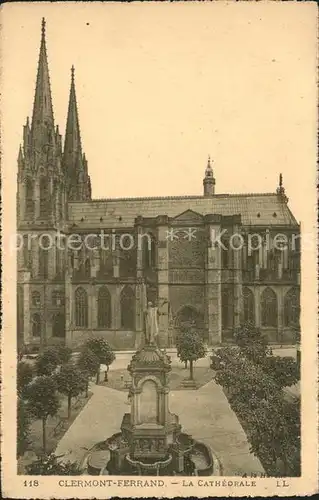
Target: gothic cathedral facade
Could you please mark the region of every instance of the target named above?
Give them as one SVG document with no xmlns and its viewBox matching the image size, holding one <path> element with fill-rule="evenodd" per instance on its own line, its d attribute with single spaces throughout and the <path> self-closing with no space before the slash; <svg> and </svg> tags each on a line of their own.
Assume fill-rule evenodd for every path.
<svg viewBox="0 0 319 500">
<path fill-rule="evenodd" d="M 265 332 L 272 343 L 294 343 L 294 330 L 299 323 L 300 271 L 299 225 L 290 210 L 280 176 L 279 186 L 273 193 L 243 194 L 215 194 L 215 176 L 209 159 L 205 173 L 202 195 L 152 198 L 92 199 L 90 179 L 87 160 L 82 150 L 73 66 L 64 145 L 58 127 L 54 123 L 45 35 L 45 23 L 43 19 L 40 51 L 32 118 L 31 124 L 28 118 L 23 130 L 23 146 L 19 149 L 17 185 L 18 273 L 17 282 L 17 325 L 18 345 L 36 349 L 47 345 L 66 344 L 75 348 L 91 336 L 103 336 L 116 349 L 134 349 L 139 345 L 144 327 L 144 312 L 149 301 L 157 304 L 159 309 L 159 341 L 162 347 L 172 347 L 181 322 L 190 322 L 210 345 L 232 341 L 234 329 L 244 321 L 251 321 Z M 288 243 L 281 248 L 274 244 L 279 234 L 286 236 Z"/>
</svg>

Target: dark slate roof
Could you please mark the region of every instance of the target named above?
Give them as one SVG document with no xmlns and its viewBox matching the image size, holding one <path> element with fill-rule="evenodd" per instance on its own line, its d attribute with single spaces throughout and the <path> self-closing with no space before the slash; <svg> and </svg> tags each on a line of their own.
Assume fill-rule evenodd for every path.
<svg viewBox="0 0 319 500">
<path fill-rule="evenodd" d="M 190 209 L 202 215 L 211 214 L 231 215 L 240 214 L 243 225 L 266 226 L 294 226 L 298 224 L 283 197 L 275 193 L 263 193 L 261 194 L 221 194 L 215 195 L 210 198 L 201 196 L 152 197 L 147 198 L 122 198 L 100 199 L 84 202 L 71 202 L 68 206 L 70 224 L 76 224 L 79 228 L 102 227 L 106 228 L 133 227 L 135 218 L 140 215 L 144 217 L 156 217 L 160 215 L 167 215 L 173 218 Z"/>
</svg>

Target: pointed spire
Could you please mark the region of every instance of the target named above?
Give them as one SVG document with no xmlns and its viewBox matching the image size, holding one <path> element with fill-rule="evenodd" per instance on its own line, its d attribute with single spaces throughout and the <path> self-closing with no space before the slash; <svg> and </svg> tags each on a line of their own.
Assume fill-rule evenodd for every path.
<svg viewBox="0 0 319 500">
<path fill-rule="evenodd" d="M 213 170 L 211 165 L 211 161 L 210 154 L 208 157 L 207 166 L 205 170 L 205 177 L 203 181 L 204 189 L 204 196 L 211 196 L 214 194 L 215 190 L 215 179 L 213 174 Z"/>
<path fill-rule="evenodd" d="M 207 166 L 205 171 L 205 175 L 206 177 L 208 176 L 212 176 L 213 174 L 212 168 L 211 165 L 211 160 L 210 155 L 208 155 L 208 159 Z"/>
<path fill-rule="evenodd" d="M 69 172 L 70 176 L 73 176 L 77 167 L 81 168 L 82 158 L 82 150 L 80 132 L 78 113 L 75 86 L 75 72 L 74 67 L 72 64 L 71 73 L 71 84 L 70 89 L 68 111 L 66 127 L 63 162 L 66 170 Z"/>
<path fill-rule="evenodd" d="M 285 188 L 283 186 L 283 176 L 281 172 L 279 175 L 279 186 L 277 188 L 277 194 L 281 196 L 283 200 L 283 201 L 288 202 L 288 199 L 285 193 Z"/>
<path fill-rule="evenodd" d="M 20 143 L 19 150 L 18 159 L 18 163 L 19 165 L 23 165 L 24 160 L 23 157 L 22 147 Z"/>
<path fill-rule="evenodd" d="M 38 65 L 36 85 L 31 128 L 33 143 L 41 148 L 42 144 L 37 144 L 47 139 L 46 134 L 42 134 L 44 126 L 49 131 L 49 138 L 54 134 L 54 122 L 50 84 L 49 73 L 47 56 L 45 34 L 45 20 L 43 17 L 42 22 L 42 29 L 40 51 Z"/>
</svg>

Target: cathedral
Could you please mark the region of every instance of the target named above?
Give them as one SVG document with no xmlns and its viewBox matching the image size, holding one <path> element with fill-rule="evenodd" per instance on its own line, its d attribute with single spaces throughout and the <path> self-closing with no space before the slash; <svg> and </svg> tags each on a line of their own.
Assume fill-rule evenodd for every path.
<svg viewBox="0 0 319 500">
<path fill-rule="evenodd" d="M 245 321 L 251 321 L 264 332 L 272 343 L 293 344 L 299 322 L 300 272 L 300 227 L 289 208 L 281 174 L 273 193 L 219 194 L 214 191 L 216 182 L 210 158 L 204 171 L 203 192 L 197 196 L 92 199 L 88 162 L 82 148 L 76 93 L 74 67 L 71 71 L 71 82 L 64 142 L 54 119 L 46 46 L 45 24 L 43 20 L 32 120 L 27 119 L 23 129 L 23 142 L 18 155 L 17 194 L 18 269 L 17 284 L 17 332 L 18 346 L 35 351 L 49 345 L 65 344 L 73 348 L 80 346 L 87 338 L 99 336 L 105 338 L 117 350 L 133 349 L 140 345 L 145 325 L 145 311 L 150 301 L 158 309 L 158 341 L 161 347 L 173 347 L 181 324 L 186 323 L 196 330 L 210 346 L 232 341 L 235 328 Z M 278 234 L 288 242 L 278 244 Z"/>
</svg>

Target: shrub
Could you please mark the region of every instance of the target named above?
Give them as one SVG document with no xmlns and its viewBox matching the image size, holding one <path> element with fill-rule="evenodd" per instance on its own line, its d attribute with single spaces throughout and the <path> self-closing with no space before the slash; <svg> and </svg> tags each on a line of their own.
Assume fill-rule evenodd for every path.
<svg viewBox="0 0 319 500">
<path fill-rule="evenodd" d="M 30 382 L 32 381 L 33 377 L 33 369 L 30 363 L 20 361 L 17 366 L 17 391 L 19 396 L 23 397 L 23 395 Z"/>
<path fill-rule="evenodd" d="M 65 462 L 59 461 L 60 457 L 55 456 L 54 454 L 39 456 L 37 460 L 26 466 L 27 474 L 32 475 L 81 475 L 82 473 L 77 463 Z"/>
</svg>

